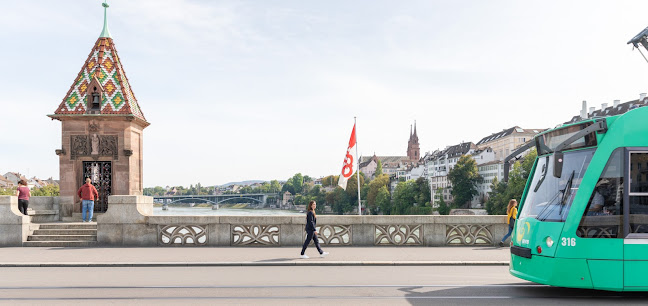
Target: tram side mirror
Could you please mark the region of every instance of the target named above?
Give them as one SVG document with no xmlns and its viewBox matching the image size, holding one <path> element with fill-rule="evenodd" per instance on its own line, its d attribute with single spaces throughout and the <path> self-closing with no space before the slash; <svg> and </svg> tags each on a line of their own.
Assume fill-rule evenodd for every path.
<svg viewBox="0 0 648 306">
<path fill-rule="evenodd" d="M 561 177 L 563 166 L 564 156 L 563 152 L 559 151 L 554 153 L 554 162 L 553 173 L 554 177 L 559 178 Z"/>
</svg>

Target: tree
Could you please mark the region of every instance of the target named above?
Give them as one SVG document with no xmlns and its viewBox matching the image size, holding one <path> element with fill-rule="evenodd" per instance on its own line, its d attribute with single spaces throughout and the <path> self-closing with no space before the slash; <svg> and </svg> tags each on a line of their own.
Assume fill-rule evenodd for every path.
<svg viewBox="0 0 648 306">
<path fill-rule="evenodd" d="M 60 196 L 60 189 L 58 185 L 49 184 L 44 186 L 40 188 L 33 188 L 30 192 L 31 196 Z"/>
<path fill-rule="evenodd" d="M 430 206 L 431 200 L 431 195 L 428 180 L 423 177 L 419 177 L 414 183 L 415 184 L 415 188 L 416 194 L 415 199 L 416 203 L 418 203 L 422 206 Z"/>
<path fill-rule="evenodd" d="M 448 172 L 448 179 L 450 180 L 452 187 L 451 193 L 453 197 L 455 206 L 459 207 L 463 207 L 470 204 L 470 202 L 474 196 L 478 194 L 477 188 L 477 184 L 482 181 L 482 177 L 479 175 L 476 163 L 472 157 L 468 155 L 462 155 L 459 159 L 456 165 Z"/>
<path fill-rule="evenodd" d="M 346 190 L 347 193 L 350 201 L 352 202 L 356 202 L 357 204 L 358 196 L 358 173 L 356 172 L 355 174 L 350 177 L 347 183 Z M 364 174 L 360 173 L 360 186 L 363 186 L 365 181 Z"/>
<path fill-rule="evenodd" d="M 506 214 L 506 208 L 510 199 L 515 199 L 520 202 L 527 181 L 537 156 L 537 150 L 534 148 L 520 161 L 515 162 L 509 176 L 509 182 L 498 182 L 495 178 L 494 180 L 489 194 L 489 198 L 486 203 L 486 209 L 489 214 L 496 215 Z"/>
<path fill-rule="evenodd" d="M 354 206 L 349 203 L 348 195 L 346 191 L 340 187 L 336 187 L 332 192 L 327 193 L 325 197 L 326 201 L 330 204 L 334 212 L 341 215 L 352 210 Z"/>
<path fill-rule="evenodd" d="M 382 163 L 380 160 L 378 160 L 377 165 L 374 176 L 377 177 L 383 174 L 383 170 Z"/>
<path fill-rule="evenodd" d="M 492 190 L 489 194 L 489 199 L 485 202 L 485 207 L 489 215 L 499 215 L 506 214 L 506 208 L 508 204 L 508 197 L 507 192 L 508 184 L 505 182 L 498 182 L 497 178 L 495 178 L 491 186 L 491 190 Z"/>
<path fill-rule="evenodd" d="M 415 194 L 413 180 L 404 182 L 400 182 L 397 184 L 393 194 L 393 205 L 391 213 L 399 215 L 407 214 L 409 208 L 413 206 L 415 202 Z"/>
<path fill-rule="evenodd" d="M 290 179 L 289 180 L 290 184 L 291 184 L 294 191 L 293 195 L 294 194 L 297 194 L 302 192 L 303 188 L 304 178 L 301 173 L 297 173 Z"/>
<path fill-rule="evenodd" d="M 378 190 L 375 201 L 375 206 L 377 206 L 384 215 L 389 215 L 391 212 L 392 206 L 389 192 L 386 186 L 383 186 Z"/>
<path fill-rule="evenodd" d="M 276 180 L 272 180 L 271 182 L 270 180 L 270 192 L 273 193 L 278 193 L 281 189 L 282 187 L 280 183 Z"/>
<path fill-rule="evenodd" d="M 326 187 L 330 187 L 334 186 L 338 184 L 338 180 L 339 176 L 337 176 L 329 175 L 331 176 L 327 176 L 322 179 L 322 186 Z"/>
<path fill-rule="evenodd" d="M 381 187 L 386 187 L 389 183 L 389 176 L 385 174 L 382 174 L 375 177 L 368 185 L 368 190 L 367 194 L 365 198 L 367 201 L 367 207 L 370 209 L 375 210 L 380 206 L 376 203 L 376 199 Z"/>
<path fill-rule="evenodd" d="M 16 193 L 16 188 L 0 188 L 0 195 L 10 195 L 14 196 Z"/>
<path fill-rule="evenodd" d="M 443 189 L 442 188 L 438 188 L 437 190 L 437 194 L 439 197 L 439 204 L 438 211 L 440 215 L 448 215 L 451 209 L 451 208 L 445 201 L 442 194 L 443 193 Z"/>
</svg>

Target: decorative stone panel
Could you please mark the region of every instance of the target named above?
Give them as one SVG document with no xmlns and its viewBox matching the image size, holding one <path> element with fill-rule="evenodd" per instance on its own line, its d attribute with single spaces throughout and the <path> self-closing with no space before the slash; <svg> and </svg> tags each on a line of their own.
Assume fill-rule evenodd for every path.
<svg viewBox="0 0 648 306">
<path fill-rule="evenodd" d="M 321 245 L 351 245 L 352 239 L 351 240 L 352 230 L 351 232 L 352 225 L 339 225 L 329 225 L 317 226 L 316 229 L 318 233 L 318 239 Z M 303 240 L 307 239 L 306 238 L 306 232 L 303 233 Z"/>
<path fill-rule="evenodd" d="M 422 225 L 375 225 L 375 245 L 422 245 L 423 230 Z"/>
<path fill-rule="evenodd" d="M 460 225 L 446 225 L 446 245 L 493 245 L 493 236 L 488 225 L 458 224 Z"/>
<path fill-rule="evenodd" d="M 118 135 L 100 135 L 95 134 L 91 135 L 71 135 L 71 158 L 75 159 L 82 156 L 110 156 L 117 161 L 118 157 Z"/>
<path fill-rule="evenodd" d="M 163 246 L 166 245 L 180 245 L 184 246 L 186 245 L 199 246 L 206 245 L 208 241 L 208 236 L 207 225 L 158 225 L 158 238 L 159 236 L 158 244 Z"/>
<path fill-rule="evenodd" d="M 231 242 L 233 246 L 255 245 L 272 246 L 278 246 L 280 243 L 279 239 L 280 229 L 280 225 L 232 225 L 232 238 Z"/>
</svg>

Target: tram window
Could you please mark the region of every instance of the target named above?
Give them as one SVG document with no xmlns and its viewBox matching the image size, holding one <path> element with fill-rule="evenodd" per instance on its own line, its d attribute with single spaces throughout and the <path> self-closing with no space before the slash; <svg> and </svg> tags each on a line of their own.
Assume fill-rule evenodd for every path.
<svg viewBox="0 0 648 306">
<path fill-rule="evenodd" d="M 648 167 L 642 169 L 642 164 L 648 160 L 648 153 L 642 152 L 635 153 L 631 152 L 630 157 L 630 164 L 631 166 L 630 177 L 637 179 L 630 181 L 629 214 L 629 223 L 630 225 L 628 237 L 632 238 L 634 236 L 645 237 L 648 232 L 648 181 L 645 179 L 648 173 Z"/>
<path fill-rule="evenodd" d="M 585 238 L 622 238 L 623 212 L 623 159 L 622 157 L 623 149 L 617 149 L 612 154 L 601 175 L 594 189 L 577 230 L 577 236 Z"/>
<path fill-rule="evenodd" d="M 631 153 L 630 158 L 630 178 L 636 178 L 636 180 L 630 180 L 630 193 L 639 193 L 648 192 L 648 182 L 644 178 L 648 172 L 648 168 L 641 169 L 642 163 L 648 161 L 648 153 Z"/>
<path fill-rule="evenodd" d="M 630 234 L 640 233 L 647 234 L 648 232 L 648 196 L 631 196 L 630 199 Z"/>
<path fill-rule="evenodd" d="M 564 222 L 569 213 L 572 202 L 578 189 L 595 151 L 594 149 L 586 149 L 577 151 L 565 152 L 561 178 L 554 177 L 551 173 L 553 173 L 553 155 L 538 159 L 536 169 L 542 169 L 535 171 L 531 185 L 532 187 L 528 193 L 520 213 L 520 218 L 530 217 L 541 221 L 554 222 Z"/>
</svg>

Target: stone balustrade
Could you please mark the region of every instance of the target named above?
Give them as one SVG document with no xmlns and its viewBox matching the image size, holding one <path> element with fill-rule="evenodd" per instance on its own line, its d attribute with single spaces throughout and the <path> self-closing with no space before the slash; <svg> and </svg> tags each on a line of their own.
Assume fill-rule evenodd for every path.
<svg viewBox="0 0 648 306">
<path fill-rule="evenodd" d="M 22 242 L 27 240 L 29 234 L 30 224 L 30 216 L 23 215 L 18 208 L 18 198 L 15 196 L 10 196 L 0 195 L 0 246 L 22 246 Z"/>
<path fill-rule="evenodd" d="M 109 210 L 98 218 L 98 241 L 100 245 L 123 246 L 231 246 L 235 247 L 252 246 L 301 246 L 305 237 L 305 216 L 152 216 L 153 204 L 153 197 L 139 196 L 109 196 Z M 317 218 L 321 244 L 329 246 L 494 246 L 508 230 L 505 216 L 463 215 L 442 216 L 434 215 L 399 216 L 341 216 L 321 215 Z"/>
</svg>

